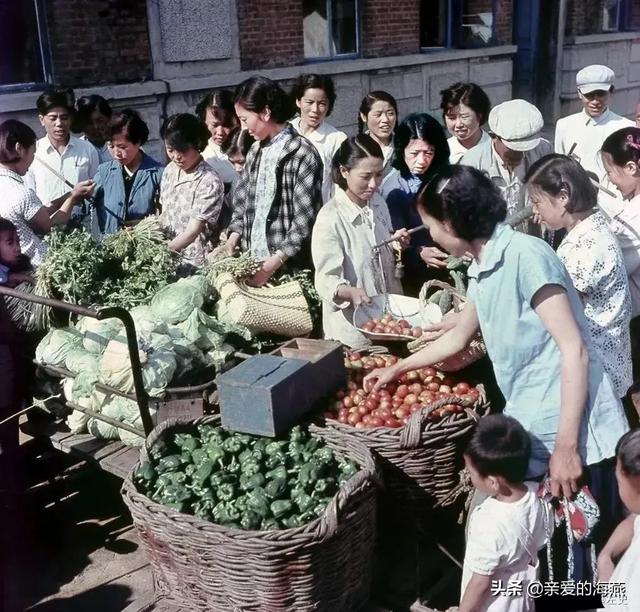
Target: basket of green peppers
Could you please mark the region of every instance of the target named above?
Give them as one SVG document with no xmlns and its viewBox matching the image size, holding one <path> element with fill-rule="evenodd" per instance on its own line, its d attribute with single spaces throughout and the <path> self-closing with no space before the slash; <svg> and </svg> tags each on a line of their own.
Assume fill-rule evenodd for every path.
<svg viewBox="0 0 640 612">
<path fill-rule="evenodd" d="M 268 438 L 228 432 L 221 427 L 216 415 L 187 422 L 171 419 L 162 423 L 149 435 L 138 464 L 124 481 L 123 494 L 150 561 L 159 593 L 193 610 L 354 610 L 366 603 L 369 594 L 376 523 L 376 493 L 379 476 L 377 465 L 366 447 L 357 445 L 347 450 L 329 444 L 303 426 L 296 426 L 283 438 Z"/>
</svg>

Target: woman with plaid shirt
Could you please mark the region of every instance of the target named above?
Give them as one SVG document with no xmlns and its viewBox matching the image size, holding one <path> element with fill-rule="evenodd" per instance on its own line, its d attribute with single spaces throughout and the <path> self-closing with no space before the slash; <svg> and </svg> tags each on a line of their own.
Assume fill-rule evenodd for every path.
<svg viewBox="0 0 640 612">
<path fill-rule="evenodd" d="M 276 271 L 285 266 L 288 271 L 311 267 L 310 238 L 316 215 L 322 203 L 322 188 L 323 166 L 315 147 L 306 139 L 298 135 L 287 121 L 292 115 L 289 98 L 277 83 L 263 77 L 252 77 L 238 86 L 235 96 L 235 109 L 241 123 L 257 141 L 248 152 L 245 166 L 234 192 L 232 217 L 228 230 L 227 250 L 231 254 L 238 250 L 249 251 L 262 262 L 262 267 L 250 282 L 257 286 L 265 285 Z"/>
</svg>

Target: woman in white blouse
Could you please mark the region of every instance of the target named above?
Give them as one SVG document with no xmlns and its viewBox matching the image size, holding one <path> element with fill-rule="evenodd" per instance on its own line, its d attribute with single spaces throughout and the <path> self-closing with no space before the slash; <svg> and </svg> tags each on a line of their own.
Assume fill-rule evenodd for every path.
<svg viewBox="0 0 640 612">
<path fill-rule="evenodd" d="M 394 153 L 393 133 L 397 123 L 398 113 L 397 102 L 392 95 L 384 91 L 374 91 L 367 94 L 363 99 L 359 108 L 358 121 L 359 132 L 370 135 L 381 148 L 383 155 L 383 177 L 393 170 L 392 164 Z"/>
<path fill-rule="evenodd" d="M 631 300 L 623 256 L 619 245 L 601 212 L 597 211 L 597 193 L 584 169 L 574 159 L 558 154 L 551 154 L 540 159 L 531 166 L 525 178 L 529 196 L 535 211 L 550 230 L 565 229 L 567 233 L 557 250 L 557 254 L 564 264 L 583 303 L 591 341 L 614 385 L 619 398 L 624 398 L 632 382 L 630 323 L 631 315 Z"/>
<path fill-rule="evenodd" d="M 448 140 L 450 151 L 450 164 L 457 164 L 466 153 L 473 148 L 489 140 L 489 135 L 480 128 L 487 121 L 492 104 L 484 90 L 474 83 L 464 83 L 458 82 L 440 92 L 442 97 L 441 106 L 446 127 L 451 136 Z"/>
<path fill-rule="evenodd" d="M 356 348 L 368 345 L 368 340 L 352 324 L 354 308 L 362 303 L 370 303 L 372 296 L 387 293 L 401 293 L 401 283 L 394 277 L 395 260 L 393 248 L 383 248 L 374 253 L 373 246 L 393 236 L 404 246 L 409 238 L 406 229 L 401 229 L 394 233 L 386 204 L 377 191 L 383 177 L 383 155 L 379 144 L 365 133 L 344 141 L 334 157 L 332 170 L 336 188 L 335 196 L 319 211 L 313 230 L 311 247 L 315 273 L 315 286 L 323 301 L 323 326 L 325 337 L 337 340 L 348 346 Z"/>
<path fill-rule="evenodd" d="M 336 129 L 325 120 L 332 112 L 336 98 L 335 90 L 332 78 L 326 75 L 308 74 L 302 74 L 296 80 L 292 88 L 291 94 L 299 111 L 299 115 L 290 122 L 298 134 L 308 139 L 316 148 L 323 162 L 323 181 L 322 188 L 323 202 L 327 202 L 333 195 L 334 185 L 331 175 L 331 166 L 333 157 L 340 145 L 347 137 L 345 133 Z"/>
</svg>

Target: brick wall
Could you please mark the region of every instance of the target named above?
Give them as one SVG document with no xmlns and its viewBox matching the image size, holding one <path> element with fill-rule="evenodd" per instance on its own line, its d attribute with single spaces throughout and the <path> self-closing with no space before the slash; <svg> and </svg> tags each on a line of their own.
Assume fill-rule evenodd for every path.
<svg viewBox="0 0 640 612">
<path fill-rule="evenodd" d="M 496 5 L 496 12 L 494 16 L 496 23 L 496 44 L 501 45 L 510 45 L 513 41 L 513 2 L 518 0 L 497 0 Z"/>
<path fill-rule="evenodd" d="M 363 4 L 362 27 L 362 56 L 367 57 L 372 57 L 418 53 L 420 49 L 420 0 L 395 0 L 391 10 L 389 0 L 365 0 Z"/>
<path fill-rule="evenodd" d="M 570 36 L 579 36 L 599 33 L 603 32 L 603 8 L 606 0 L 569 0 L 568 4 L 567 15 L 566 34 Z M 624 18 L 621 14 L 620 30 L 629 29 L 640 29 L 640 0 L 629 0 L 628 4 L 629 10 L 629 23 L 624 25 Z"/>
<path fill-rule="evenodd" d="M 302 1 L 290 0 L 241 0 L 237 3 L 240 34 L 240 48 L 242 69 L 249 70 L 259 68 L 268 68 L 300 64 L 304 59 L 304 50 Z"/>
<path fill-rule="evenodd" d="M 49 35 L 55 82 L 68 86 L 87 86 L 105 83 L 121 83 L 138 81 L 149 77 L 151 73 L 150 47 L 147 29 L 146 0 L 51 0 L 46 3 Z"/>
</svg>

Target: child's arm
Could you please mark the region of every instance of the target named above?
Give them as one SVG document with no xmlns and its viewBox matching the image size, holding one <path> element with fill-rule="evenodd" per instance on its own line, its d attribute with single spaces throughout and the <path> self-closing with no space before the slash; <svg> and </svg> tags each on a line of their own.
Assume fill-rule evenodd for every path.
<svg viewBox="0 0 640 612">
<path fill-rule="evenodd" d="M 473 612 L 481 608 L 482 604 L 486 601 L 489 595 L 493 574 L 487 575 L 473 573 L 466 587 L 459 607 L 457 612 Z"/>
<path fill-rule="evenodd" d="M 598 567 L 598 579 L 605 582 L 609 581 L 615 567 L 615 561 L 624 553 L 631 543 L 634 533 L 634 523 L 637 515 L 631 514 L 623 521 L 618 525 L 599 555 L 597 563 Z"/>
</svg>

